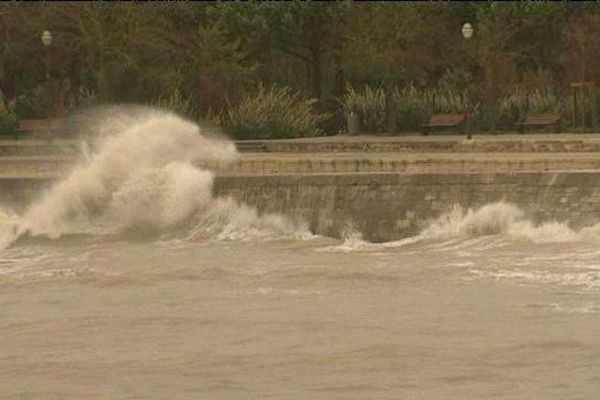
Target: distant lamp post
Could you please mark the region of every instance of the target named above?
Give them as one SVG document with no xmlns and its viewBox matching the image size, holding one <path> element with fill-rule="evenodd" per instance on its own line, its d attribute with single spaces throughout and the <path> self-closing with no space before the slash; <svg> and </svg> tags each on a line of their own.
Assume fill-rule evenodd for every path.
<svg viewBox="0 0 600 400">
<path fill-rule="evenodd" d="M 50 64 L 49 49 L 52 43 L 53 39 L 51 32 L 47 30 L 44 30 L 41 36 L 41 40 L 43 44 L 46 49 L 46 77 L 49 82 L 50 76 Z"/>
<path fill-rule="evenodd" d="M 52 43 L 53 39 L 51 32 L 47 30 L 44 30 L 40 38 L 41 38 L 42 43 L 45 48 L 45 55 L 46 73 L 46 77 L 47 95 L 50 100 L 54 98 L 50 80 L 50 47 Z M 47 117 L 49 116 L 47 110 Z"/>
<path fill-rule="evenodd" d="M 464 39 L 468 40 L 473 36 L 474 30 L 472 25 L 468 22 L 467 22 L 463 24 L 461 31 L 462 35 Z M 467 126 L 466 131 L 467 129 L 467 139 L 471 139 L 471 131 L 470 126 Z M 467 114 L 467 118 L 469 117 Z"/>
<path fill-rule="evenodd" d="M 471 24 L 472 23 L 467 22 L 463 24 L 461 31 L 462 35 L 465 39 L 469 39 L 473 36 L 474 30 Z"/>
</svg>

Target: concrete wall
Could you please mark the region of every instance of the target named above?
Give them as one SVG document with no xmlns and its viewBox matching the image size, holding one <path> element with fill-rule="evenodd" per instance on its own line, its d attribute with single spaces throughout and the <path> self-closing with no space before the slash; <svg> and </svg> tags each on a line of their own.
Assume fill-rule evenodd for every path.
<svg viewBox="0 0 600 400">
<path fill-rule="evenodd" d="M 375 137 L 371 136 L 353 137 L 328 137 L 304 139 L 256 140 L 238 142 L 238 147 L 242 150 L 246 147 L 254 149 L 259 148 L 268 152 L 290 152 L 294 153 L 307 152 L 311 153 L 324 152 L 419 152 L 423 153 L 450 152 L 454 153 L 523 152 L 530 153 L 545 152 L 600 152 L 600 141 L 598 135 L 570 135 L 475 135 L 473 140 L 465 140 L 465 136 L 449 136 Z"/>
<path fill-rule="evenodd" d="M 230 195 L 239 200 L 258 207 L 260 211 L 277 212 L 305 219 L 315 233 L 337 236 L 351 223 L 368 239 L 374 241 L 385 241 L 409 236 L 418 232 L 430 218 L 435 218 L 458 203 L 464 207 L 478 207 L 494 201 L 504 200 L 516 204 L 535 221 L 557 220 L 568 221 L 574 227 L 586 226 L 600 222 L 600 175 L 593 172 L 558 173 L 468 174 L 386 174 L 310 175 L 222 177 L 216 180 L 215 193 L 220 196 Z"/>
<path fill-rule="evenodd" d="M 600 222 L 600 174 L 593 172 L 522 173 L 369 174 L 276 175 L 268 176 L 221 176 L 216 179 L 214 190 L 216 196 L 232 196 L 238 200 L 257 207 L 262 212 L 277 212 L 306 220 L 315 233 L 337 236 L 350 224 L 363 233 L 366 239 L 376 241 L 385 241 L 409 236 L 417 233 L 428 219 L 435 218 L 455 204 L 459 204 L 465 207 L 476 207 L 503 199 L 519 206 L 535 221 L 557 220 L 568 221 L 574 227 L 588 226 Z M 0 203 L 16 205 L 20 208 L 50 185 L 50 180 L 38 179 L 0 179 Z"/>
</svg>

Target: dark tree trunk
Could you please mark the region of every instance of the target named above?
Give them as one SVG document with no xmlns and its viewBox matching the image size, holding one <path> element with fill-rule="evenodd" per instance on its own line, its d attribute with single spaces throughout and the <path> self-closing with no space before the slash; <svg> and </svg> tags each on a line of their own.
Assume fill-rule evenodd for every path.
<svg viewBox="0 0 600 400">
<path fill-rule="evenodd" d="M 312 96 L 318 100 L 321 100 L 322 90 L 322 60 L 320 35 L 317 31 L 313 36 L 312 44 L 311 49 L 311 76 Z"/>
<path fill-rule="evenodd" d="M 334 73 L 334 81 L 333 94 L 335 98 L 340 98 L 343 96 L 345 87 L 345 73 L 343 63 L 342 51 L 343 47 L 342 38 L 337 34 L 334 43 L 333 55 Z"/>
</svg>

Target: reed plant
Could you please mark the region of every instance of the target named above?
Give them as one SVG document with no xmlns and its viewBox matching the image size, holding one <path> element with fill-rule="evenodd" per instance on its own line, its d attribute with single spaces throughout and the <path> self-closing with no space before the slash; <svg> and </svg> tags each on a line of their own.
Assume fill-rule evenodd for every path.
<svg viewBox="0 0 600 400">
<path fill-rule="evenodd" d="M 388 96 L 384 87 L 374 87 L 366 86 L 360 90 L 348 86 L 345 96 L 340 101 L 345 113 L 354 112 L 359 114 L 363 131 L 371 133 L 385 132 L 388 127 L 389 113 L 394 113 L 397 128 L 401 131 L 414 131 L 434 113 L 455 113 L 466 112 L 469 108 L 469 99 L 465 92 L 454 91 L 447 88 L 441 89 L 418 88 L 413 83 L 400 87 L 390 87 Z"/>
<path fill-rule="evenodd" d="M 432 102 L 433 100 L 432 91 L 415 87 L 412 83 L 401 88 L 396 88 L 393 92 L 394 106 L 392 109 L 396 114 L 399 130 L 404 131 L 412 131 L 417 130 L 422 123 L 428 118 L 432 111 Z"/>
<path fill-rule="evenodd" d="M 330 116 L 316 110 L 316 100 L 304 98 L 300 93 L 288 87 L 280 87 L 276 86 L 268 87 L 259 84 L 255 89 L 250 91 L 244 99 L 236 106 L 230 107 L 217 115 L 213 115 L 211 119 L 219 124 L 228 135 L 240 139 L 263 138 L 283 138 L 317 136 L 322 135 L 321 124 Z"/>
<path fill-rule="evenodd" d="M 345 114 L 354 113 L 358 114 L 361 123 L 361 127 L 364 132 L 375 133 L 385 132 L 387 127 L 387 107 L 386 92 L 383 86 L 374 87 L 366 86 L 361 89 L 356 89 L 348 84 L 344 97 L 339 100 Z"/>
<path fill-rule="evenodd" d="M 153 102 L 149 105 L 156 107 L 168 110 L 180 115 L 187 117 L 195 117 L 190 97 L 183 95 L 179 89 L 176 89 L 168 95 L 159 97 Z"/>
<path fill-rule="evenodd" d="M 499 99 L 497 109 L 498 120 L 501 126 L 505 128 L 509 128 L 513 127 L 515 122 L 523 120 L 528 113 L 541 113 L 546 112 L 563 113 L 567 112 L 568 105 L 556 91 L 550 88 L 544 89 L 527 90 L 521 86 L 515 86 L 503 96 Z"/>
</svg>

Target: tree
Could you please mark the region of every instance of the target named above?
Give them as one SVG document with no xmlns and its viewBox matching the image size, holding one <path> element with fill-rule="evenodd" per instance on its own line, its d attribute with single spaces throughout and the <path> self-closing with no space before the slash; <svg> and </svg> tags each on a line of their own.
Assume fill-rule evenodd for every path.
<svg viewBox="0 0 600 400">
<path fill-rule="evenodd" d="M 600 81 L 600 54 L 597 49 L 600 49 L 600 13 L 598 9 L 592 10 L 577 10 L 571 16 L 568 23 L 564 29 L 566 41 L 562 56 L 562 64 L 567 71 L 568 78 L 572 81 Z"/>
<path fill-rule="evenodd" d="M 283 3 L 253 3 L 242 5 L 233 3 L 222 3 L 212 8 L 213 14 L 224 21 L 231 38 L 244 38 L 240 44 L 246 51 L 246 58 L 252 58 L 262 61 L 263 71 L 265 67 L 265 61 L 275 58 L 277 63 L 281 63 L 281 57 L 296 59 L 304 65 L 306 80 L 309 84 L 310 92 L 314 98 L 322 99 L 323 72 L 324 68 L 323 60 L 326 55 L 332 52 L 336 23 L 349 6 L 343 3 L 315 3 L 294 1 Z"/>
</svg>

